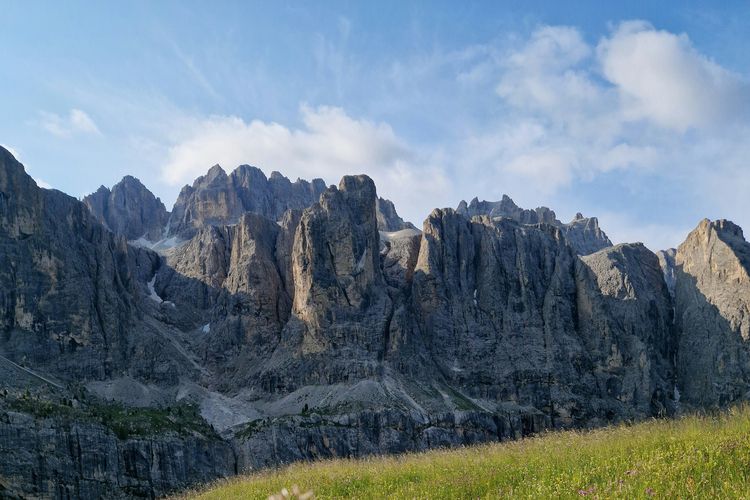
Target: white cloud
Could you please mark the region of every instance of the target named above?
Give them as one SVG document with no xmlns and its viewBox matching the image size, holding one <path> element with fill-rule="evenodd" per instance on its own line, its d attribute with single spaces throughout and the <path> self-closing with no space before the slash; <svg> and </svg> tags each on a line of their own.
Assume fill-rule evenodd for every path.
<svg viewBox="0 0 750 500">
<path fill-rule="evenodd" d="M 600 106 L 605 97 L 603 88 L 592 81 L 592 76 L 586 64 L 593 52 L 576 28 L 544 26 L 535 31 L 525 45 L 516 51 L 509 54 L 502 63 L 504 71 L 496 90 L 503 99 L 514 107 L 543 113 L 553 120 L 570 120 L 570 113 L 578 114 L 590 111 L 592 107 Z"/>
<path fill-rule="evenodd" d="M 750 95 L 750 86 L 736 75 L 723 68 L 695 50 L 686 34 L 679 35 L 655 29 L 648 23 L 636 21 L 622 23 L 609 37 L 602 40 L 597 49 L 604 76 L 615 86 L 621 95 L 623 110 L 628 117 L 649 119 L 662 126 L 682 131 L 692 127 L 703 127 L 723 122 L 749 110 L 747 106 Z"/>
<path fill-rule="evenodd" d="M 449 184 L 442 169 L 434 166 L 418 152 L 408 147 L 387 124 L 352 118 L 339 108 L 322 106 L 317 108 L 301 106 L 302 128 L 292 129 L 280 124 L 255 120 L 248 123 L 238 117 L 216 116 L 197 121 L 183 138 L 169 149 L 167 161 L 162 170 L 162 178 L 171 185 L 189 183 L 216 162 L 231 170 L 242 163 L 256 165 L 267 171 L 276 170 L 293 179 L 297 177 L 308 179 L 322 177 L 328 182 L 336 182 L 345 174 L 368 173 L 375 181 L 381 195 L 390 197 L 406 215 L 418 215 L 417 223 L 427 214 L 421 213 L 420 199 L 434 199 L 436 195 L 447 192 Z M 415 199 L 415 192 L 421 197 Z"/>
<path fill-rule="evenodd" d="M 82 110 L 74 108 L 70 110 L 67 116 L 61 116 L 55 113 L 43 112 L 40 113 L 41 117 L 40 123 L 41 127 L 50 133 L 59 137 L 69 137 L 76 134 L 86 134 L 101 135 L 99 128 L 90 116 Z"/>
<path fill-rule="evenodd" d="M 682 133 L 692 127 L 700 127 L 702 132 L 747 118 L 750 86 L 738 76 L 726 70 L 696 51 L 686 36 L 657 30 L 647 23 L 635 21 L 620 24 L 594 48 L 586 42 L 576 28 L 544 26 L 536 30 L 523 45 L 507 55 L 501 63 L 503 73 L 495 90 L 508 107 L 509 121 L 515 122 L 515 127 L 501 126 L 495 133 L 495 140 L 504 147 L 496 159 L 496 169 L 534 179 L 551 190 L 569 185 L 577 178 L 587 179 L 612 169 L 655 168 L 670 147 L 681 147 Z M 534 123 L 534 134 L 518 140 L 519 130 L 527 130 L 529 121 Z"/>
</svg>

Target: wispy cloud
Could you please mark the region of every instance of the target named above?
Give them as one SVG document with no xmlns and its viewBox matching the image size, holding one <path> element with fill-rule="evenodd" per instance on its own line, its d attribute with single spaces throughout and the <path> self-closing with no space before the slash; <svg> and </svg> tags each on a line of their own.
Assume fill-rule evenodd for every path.
<svg viewBox="0 0 750 500">
<path fill-rule="evenodd" d="M 221 95 L 217 91 L 203 71 L 198 66 L 195 61 L 194 57 L 184 52 L 182 48 L 172 39 L 168 39 L 168 43 L 179 60 L 182 64 L 193 81 L 214 99 L 220 99 Z"/>
<path fill-rule="evenodd" d="M 78 134 L 86 134 L 101 135 L 99 128 L 91 117 L 85 112 L 76 108 L 70 110 L 67 116 L 62 116 L 54 113 L 46 112 L 40 112 L 40 124 L 43 129 L 50 133 L 59 137 L 69 137 Z"/>
</svg>

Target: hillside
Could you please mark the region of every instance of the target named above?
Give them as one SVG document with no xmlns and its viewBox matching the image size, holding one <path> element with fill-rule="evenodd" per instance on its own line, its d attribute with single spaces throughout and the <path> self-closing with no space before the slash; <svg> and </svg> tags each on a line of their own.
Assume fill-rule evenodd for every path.
<svg viewBox="0 0 750 500">
<path fill-rule="evenodd" d="M 296 485 L 302 493 L 312 491 L 316 498 L 578 498 L 746 498 L 750 487 L 750 409 L 745 406 L 717 416 L 694 416 L 673 420 L 654 420 L 630 426 L 622 425 L 590 431 L 568 431 L 548 433 L 519 441 L 388 457 L 353 460 L 342 459 L 294 465 L 275 471 L 242 477 L 224 482 L 184 497 L 209 500 L 218 499 L 264 498 L 285 488 L 290 491 Z"/>
</svg>

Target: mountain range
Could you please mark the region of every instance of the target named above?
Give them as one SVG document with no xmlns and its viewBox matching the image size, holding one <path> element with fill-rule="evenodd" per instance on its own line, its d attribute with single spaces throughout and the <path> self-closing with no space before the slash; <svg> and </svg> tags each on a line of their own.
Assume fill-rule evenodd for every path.
<svg viewBox="0 0 750 500">
<path fill-rule="evenodd" d="M 244 164 L 228 174 L 217 165 L 182 190 L 171 212 L 138 179 L 128 176 L 110 189 L 103 187 L 80 201 L 58 191 L 39 188 L 12 154 L 0 148 L 0 457 L 0 495 L 63 498 L 152 497 L 213 479 L 297 460 L 400 452 L 518 438 L 547 429 L 584 428 L 723 406 L 748 398 L 750 375 L 750 248 L 740 228 L 727 220 L 702 220 L 678 248 L 654 253 L 640 243 L 613 245 L 594 217 L 577 216 L 564 224 L 550 208 L 521 209 L 507 196 L 496 202 L 474 201 L 432 211 L 419 229 L 399 217 L 393 203 L 378 196 L 374 182 L 365 175 L 344 176 L 336 187 L 317 179 L 294 181 Z"/>
</svg>

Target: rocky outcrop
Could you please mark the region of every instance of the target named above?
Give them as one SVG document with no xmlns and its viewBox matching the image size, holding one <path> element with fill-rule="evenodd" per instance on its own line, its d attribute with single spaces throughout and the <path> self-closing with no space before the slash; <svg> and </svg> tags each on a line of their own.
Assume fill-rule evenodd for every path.
<svg viewBox="0 0 750 500">
<path fill-rule="evenodd" d="M 588 422 L 640 417 L 671 411 L 670 395 L 671 381 L 669 350 L 656 341 L 669 342 L 669 300 L 655 256 L 641 246 L 637 252 L 651 257 L 643 262 L 624 249 L 604 250 L 581 262 L 566 243 L 562 231 L 550 225 L 528 226 L 507 218 L 473 217 L 470 221 L 453 210 L 435 210 L 426 221 L 414 279 L 414 300 L 421 334 L 442 378 L 469 396 L 492 402 L 505 401 L 537 409 L 549 417 L 551 426 L 576 426 Z M 637 280 L 640 289 L 627 291 L 635 300 L 621 304 L 619 309 L 608 303 L 624 301 L 627 294 L 607 282 L 618 275 L 621 280 Z M 601 335 L 610 337 L 602 345 Z M 598 321 L 605 314 L 609 322 Z"/>
<path fill-rule="evenodd" d="M 546 207 L 540 207 L 533 210 L 521 209 L 505 194 L 500 202 L 479 201 L 476 197 L 468 204 L 463 200 L 455 211 L 465 216 L 469 217 L 485 215 L 491 218 L 500 217 L 507 217 L 526 225 L 547 224 L 552 225 L 561 229 L 568 242 L 579 255 L 587 255 L 613 245 L 604 232 L 599 228 L 598 219 L 594 217 L 587 218 L 578 213 L 570 223 L 564 224 L 556 218 L 555 212 Z"/>
<path fill-rule="evenodd" d="M 393 203 L 389 200 L 378 197 L 376 201 L 377 224 L 379 231 L 392 232 L 408 229 L 416 229 L 413 224 L 404 221 L 398 214 Z"/>
<path fill-rule="evenodd" d="M 62 420 L 55 418 L 35 418 L 27 414 L 9 411 L 0 413 L 0 454 L 4 458 L 0 462 L 0 496 L 11 498 L 151 498 L 236 473 L 236 462 L 232 447 L 224 441 L 197 436 L 185 437 L 171 435 L 152 437 L 119 438 L 113 431 L 100 424 Z"/>
<path fill-rule="evenodd" d="M 12 359 L 32 363 L 37 366 L 54 367 L 66 372 L 71 378 L 105 378 L 123 366 L 128 351 L 127 330 L 132 326 L 137 291 L 136 270 L 129 267 L 130 262 L 139 261 L 147 267 L 150 257 L 129 250 L 124 240 L 114 237 L 93 219 L 83 204 L 59 191 L 40 190 L 11 155 L 3 154 L 0 167 L 0 276 L 0 303 L 2 307 L 0 327 L 4 333 L 0 342 L 0 348 L 8 352 Z"/>
<path fill-rule="evenodd" d="M 131 176 L 125 176 L 121 181 L 113 186 L 111 190 L 102 186 L 94 193 L 87 196 L 82 200 L 97 220 L 116 234 L 122 235 L 129 240 L 137 240 L 141 238 L 145 240 L 154 242 L 162 239 L 169 214 L 160 199 L 156 197 L 137 179 Z"/>
<path fill-rule="evenodd" d="M 675 261 L 676 253 L 676 249 L 672 248 L 665 250 L 661 250 L 656 253 L 657 256 L 664 275 L 664 280 L 672 298 L 674 298 L 676 279 L 676 266 Z"/>
<path fill-rule="evenodd" d="M 598 387 L 605 389 L 603 397 L 610 399 L 608 411 L 645 415 L 665 415 L 674 413 L 677 403 L 674 398 L 676 339 L 673 323 L 672 301 L 656 256 L 640 243 L 617 245 L 584 257 L 579 262 L 576 273 L 579 290 L 576 303 L 578 326 L 585 350 L 596 362 L 594 372 Z"/>
<path fill-rule="evenodd" d="M 575 250 L 580 255 L 588 255 L 613 245 L 605 233 L 600 229 L 597 217 L 585 217 L 581 214 L 577 213 L 573 220 L 567 224 L 560 226 L 568 242 Z"/>
<path fill-rule="evenodd" d="M 426 450 L 431 448 L 463 446 L 491 441 L 516 439 L 541 431 L 546 427 L 544 416 L 537 413 L 518 411 L 499 412 L 494 416 L 482 411 L 466 410 L 425 415 L 405 412 L 399 409 L 392 408 L 378 411 L 356 412 L 343 415 L 330 415 L 319 413 L 267 420 L 256 424 L 246 430 L 236 444 L 239 471 L 249 471 L 294 461 L 333 458 L 352 458 L 387 453 L 400 453 Z"/>
<path fill-rule="evenodd" d="M 713 221 L 703 220 L 678 248 L 675 257 L 675 303 L 676 325 L 679 335 L 677 363 L 679 387 L 683 402 L 701 407 L 726 404 L 741 399 L 747 399 L 750 388 L 750 354 L 748 348 L 750 336 L 750 245 L 745 241 L 741 228 L 726 220 Z"/>
<path fill-rule="evenodd" d="M 289 391 L 308 384 L 331 384 L 374 376 L 377 372 L 377 361 L 385 348 L 388 326 L 392 313 L 392 303 L 387 293 L 380 261 L 380 237 L 377 229 L 375 185 L 367 176 L 345 176 L 337 188 L 331 187 L 322 194 L 319 202 L 303 212 L 296 230 L 292 252 L 292 275 L 294 285 L 292 315 L 283 332 L 283 344 L 275 354 L 276 359 L 282 357 L 290 363 L 272 360 L 266 364 L 261 380 L 265 388 L 272 391 Z"/>
<path fill-rule="evenodd" d="M 534 210 L 523 209 L 517 206 L 510 197 L 504 194 L 500 202 L 479 201 L 476 197 L 467 205 L 465 201 L 461 201 L 456 210 L 459 214 L 463 215 L 469 218 L 476 216 L 480 216 L 485 215 L 491 218 L 500 217 L 508 217 L 521 223 L 531 225 L 543 223 L 554 225 L 558 224 L 555 213 L 547 207 L 540 207 Z"/>
<path fill-rule="evenodd" d="M 215 165 L 203 176 L 196 179 L 192 186 L 185 186 L 178 197 L 169 220 L 169 234 L 188 238 L 193 236 L 199 228 L 209 225 L 225 225 L 237 223 L 244 213 L 249 212 L 261 215 L 273 221 L 279 221 L 288 209 L 304 209 L 316 202 L 326 187 L 322 179 L 315 179 L 310 183 L 301 179 L 293 183 L 277 172 L 273 172 L 268 179 L 259 168 L 246 165 L 242 165 L 228 175 L 219 165 Z"/>
<path fill-rule="evenodd" d="M 311 182 L 299 179 L 293 183 L 278 172 L 272 172 L 268 179 L 259 168 L 243 165 L 228 174 L 218 165 L 214 165 L 206 175 L 198 178 L 192 185 L 183 188 L 176 202 L 169 220 L 168 235 L 177 235 L 186 238 L 192 237 L 198 229 L 207 225 L 226 225 L 235 224 L 244 213 L 251 212 L 265 217 L 273 221 L 280 221 L 288 210 L 302 210 L 311 206 L 318 201 L 326 186 L 322 179 L 315 179 Z M 376 204 L 378 228 L 384 231 L 395 231 L 414 227 L 411 223 L 405 222 L 398 215 L 392 202 L 378 197 Z"/>
<path fill-rule="evenodd" d="M 36 382 L 67 394 L 89 381 L 106 380 L 125 375 L 165 387 L 198 377 L 199 370 L 193 357 L 177 343 L 177 331 L 158 321 L 156 307 L 148 296 L 147 281 L 161 262 L 155 253 L 128 245 L 125 239 L 105 229 L 82 203 L 58 191 L 39 189 L 22 167 L 6 150 L 0 148 L 0 345 L 0 372 L 5 400 L 9 389 L 27 390 Z M 7 409 L 4 401 L 0 403 L 0 470 L 2 495 L 50 498 L 86 498 L 93 496 L 154 496 L 180 485 L 193 484 L 199 478 L 209 479 L 228 472 L 221 461 L 221 454 L 227 451 L 226 443 L 204 444 L 198 439 L 162 436 L 136 442 L 114 440 L 112 432 L 65 416 L 76 413 L 70 408 L 58 415 L 49 411 L 60 406 L 43 399 L 31 406 L 25 401 L 20 409 Z"/>
</svg>

